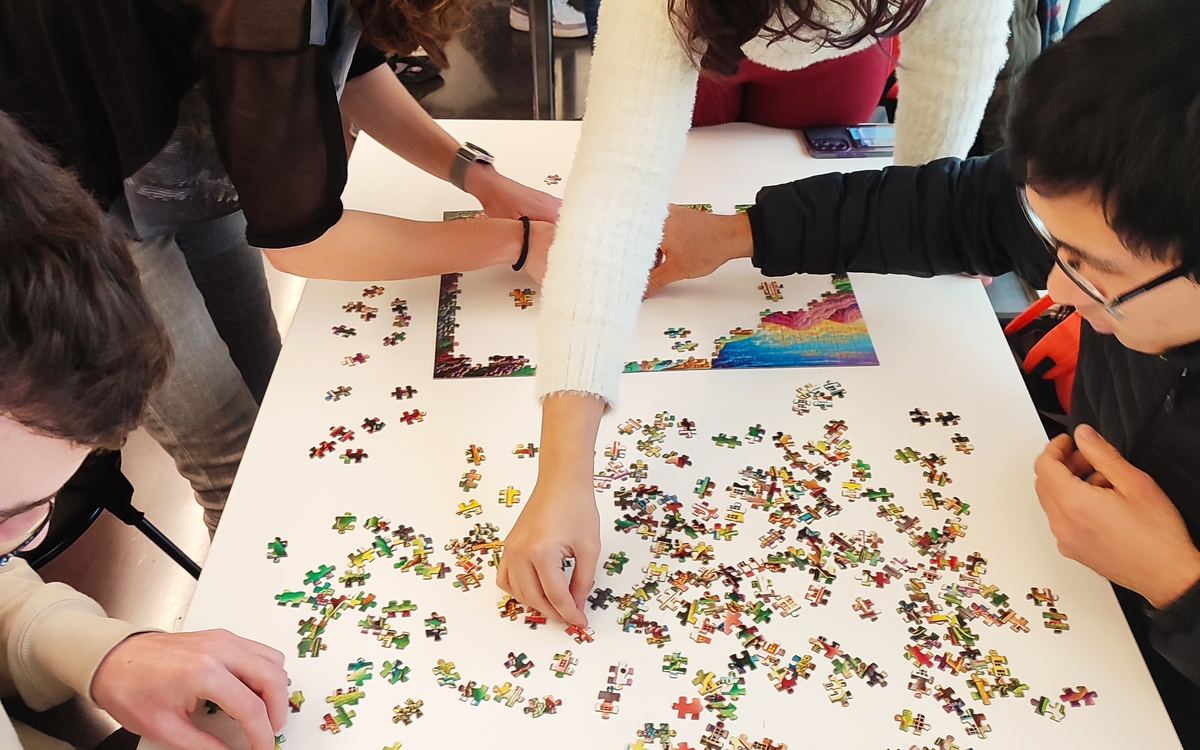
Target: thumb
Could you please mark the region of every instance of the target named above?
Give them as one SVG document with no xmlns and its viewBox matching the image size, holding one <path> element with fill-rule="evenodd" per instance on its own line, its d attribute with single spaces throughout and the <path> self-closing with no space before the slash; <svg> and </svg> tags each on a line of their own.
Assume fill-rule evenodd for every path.
<svg viewBox="0 0 1200 750">
<path fill-rule="evenodd" d="M 1106 479 L 1117 490 L 1128 496 L 1124 490 L 1145 480 L 1146 475 L 1127 461 L 1114 446 L 1109 443 L 1090 425 L 1082 424 L 1076 428 L 1074 435 L 1076 445 L 1079 451 L 1095 470 Z"/>
<path fill-rule="evenodd" d="M 668 276 L 668 271 L 670 262 L 669 258 L 661 264 L 653 268 L 649 276 L 647 287 L 644 294 L 643 299 L 649 298 L 659 292 L 672 281 Z"/>
</svg>

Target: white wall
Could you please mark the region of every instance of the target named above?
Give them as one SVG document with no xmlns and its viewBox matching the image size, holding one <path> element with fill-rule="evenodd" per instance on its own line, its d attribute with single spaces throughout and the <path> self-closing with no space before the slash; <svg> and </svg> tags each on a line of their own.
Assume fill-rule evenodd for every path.
<svg viewBox="0 0 1200 750">
<path fill-rule="evenodd" d="M 1076 18 L 1077 22 L 1093 12 L 1103 5 L 1108 0 L 1072 0 L 1079 5 L 1078 14 Z"/>
</svg>

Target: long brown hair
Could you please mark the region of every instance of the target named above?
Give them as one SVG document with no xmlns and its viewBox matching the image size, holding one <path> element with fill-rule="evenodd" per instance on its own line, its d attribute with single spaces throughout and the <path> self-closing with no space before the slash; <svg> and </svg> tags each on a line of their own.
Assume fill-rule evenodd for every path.
<svg viewBox="0 0 1200 750">
<path fill-rule="evenodd" d="M 796 38 L 805 31 L 822 33 L 825 45 L 846 50 L 869 37 L 884 38 L 897 34 L 909 26 L 925 6 L 927 0 L 668 0 L 668 10 L 680 40 L 699 68 L 723 75 L 734 75 L 743 56 L 741 46 L 764 31 L 771 44 L 787 38 Z M 822 20 L 821 7 L 831 3 L 851 11 L 862 21 L 859 26 L 847 32 L 839 32 Z M 787 22 L 785 14 L 793 16 L 794 20 Z"/>
<path fill-rule="evenodd" d="M 423 47 L 434 63 L 441 67 L 449 67 L 444 48 L 456 32 L 462 31 L 469 25 L 477 0 L 351 0 L 352 5 L 358 14 L 363 27 L 363 34 L 370 42 L 384 51 L 404 55 L 410 54 L 418 47 Z"/>
</svg>

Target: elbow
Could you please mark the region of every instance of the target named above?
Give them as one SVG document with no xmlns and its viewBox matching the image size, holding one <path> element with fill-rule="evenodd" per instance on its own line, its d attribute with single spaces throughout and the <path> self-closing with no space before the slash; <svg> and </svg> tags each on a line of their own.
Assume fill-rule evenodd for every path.
<svg viewBox="0 0 1200 750">
<path fill-rule="evenodd" d="M 264 248 L 263 252 L 265 256 L 270 263 L 276 270 L 289 275 L 301 276 L 305 275 L 296 262 L 296 248 Z"/>
</svg>

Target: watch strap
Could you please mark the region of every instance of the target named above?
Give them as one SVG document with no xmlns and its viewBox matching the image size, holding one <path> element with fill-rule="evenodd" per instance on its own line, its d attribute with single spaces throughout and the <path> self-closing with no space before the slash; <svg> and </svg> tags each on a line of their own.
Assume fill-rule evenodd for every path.
<svg viewBox="0 0 1200 750">
<path fill-rule="evenodd" d="M 468 168 L 474 163 L 493 164 L 494 156 L 484 149 L 469 142 L 465 142 L 458 150 L 450 168 L 449 178 L 451 183 L 465 192 L 465 177 Z"/>
</svg>

